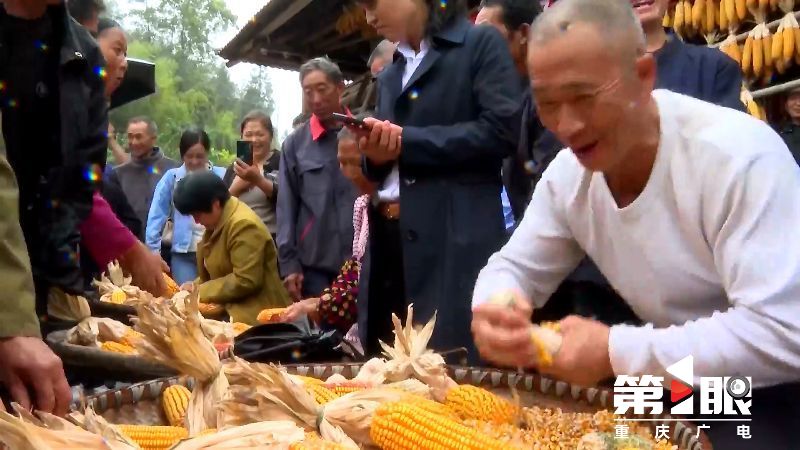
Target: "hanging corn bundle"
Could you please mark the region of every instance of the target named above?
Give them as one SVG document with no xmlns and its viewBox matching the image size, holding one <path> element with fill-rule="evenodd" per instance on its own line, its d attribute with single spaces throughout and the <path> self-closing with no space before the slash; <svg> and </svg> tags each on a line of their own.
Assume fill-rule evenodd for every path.
<svg viewBox="0 0 800 450">
<path fill-rule="evenodd" d="M 779 8 L 785 15 L 781 20 L 772 43 L 772 49 L 771 53 L 777 69 L 780 73 L 784 73 L 792 64 L 800 64 L 800 26 L 793 12 L 794 6 L 794 0 L 781 0 L 777 3 Z"/>
<path fill-rule="evenodd" d="M 196 293 L 185 298 L 181 309 L 169 302 L 140 303 L 136 307 L 138 317 L 134 318 L 135 328 L 144 336 L 137 343 L 136 348 L 141 355 L 173 368 L 182 374 L 193 377 L 196 381 L 196 385 L 192 393 L 186 415 L 186 424 L 190 436 L 195 436 L 208 428 L 218 428 L 218 414 L 216 407 L 228 388 L 228 383 L 218 353 L 210 339 L 202 332 L 202 318 L 198 309 L 198 299 Z"/>
</svg>

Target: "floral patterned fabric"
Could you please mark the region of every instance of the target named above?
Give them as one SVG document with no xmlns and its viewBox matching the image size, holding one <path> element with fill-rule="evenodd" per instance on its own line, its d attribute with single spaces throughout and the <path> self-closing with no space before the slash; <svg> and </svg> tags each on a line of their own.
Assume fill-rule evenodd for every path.
<svg viewBox="0 0 800 450">
<path fill-rule="evenodd" d="M 359 279 L 361 266 L 360 262 L 365 252 L 368 235 L 368 227 L 367 208 L 369 201 L 369 195 L 363 195 L 356 200 L 354 207 L 354 228 L 353 257 L 344 262 L 339 274 L 330 287 L 325 289 L 322 294 L 317 309 L 321 329 L 329 330 L 334 329 L 346 334 L 357 321 L 357 302 Z"/>
</svg>

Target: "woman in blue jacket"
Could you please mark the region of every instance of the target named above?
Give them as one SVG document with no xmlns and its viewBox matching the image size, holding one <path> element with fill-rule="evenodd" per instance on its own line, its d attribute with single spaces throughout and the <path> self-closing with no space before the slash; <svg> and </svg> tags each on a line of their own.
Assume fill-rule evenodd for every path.
<svg viewBox="0 0 800 450">
<path fill-rule="evenodd" d="M 194 280 L 197 276 L 196 248 L 205 231 L 203 226 L 196 223 L 191 216 L 182 215 L 173 208 L 173 195 L 176 183 L 189 173 L 207 170 L 211 170 L 222 179 L 226 169 L 213 166 L 209 163 L 210 141 L 208 134 L 202 129 L 192 128 L 183 132 L 179 145 L 180 156 L 183 163 L 180 167 L 168 170 L 161 179 L 156 187 L 153 200 L 151 204 L 146 227 L 146 243 L 153 252 L 160 253 L 162 241 L 169 238 L 168 231 L 167 223 L 172 222 L 172 244 L 171 267 L 172 276 L 179 285 Z"/>
</svg>

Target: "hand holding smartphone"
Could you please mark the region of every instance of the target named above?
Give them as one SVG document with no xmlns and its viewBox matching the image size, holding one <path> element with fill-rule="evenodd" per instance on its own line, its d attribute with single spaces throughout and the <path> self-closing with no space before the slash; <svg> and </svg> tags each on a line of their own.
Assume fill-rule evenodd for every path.
<svg viewBox="0 0 800 450">
<path fill-rule="evenodd" d="M 245 164 L 249 165 L 253 165 L 253 160 L 252 143 L 249 141 L 238 140 L 236 154 L 238 159 L 242 160 Z"/>
<path fill-rule="evenodd" d="M 349 116 L 345 114 L 337 113 L 332 114 L 333 119 L 346 125 L 351 127 L 360 129 L 365 130 L 369 128 L 362 119 L 358 119 L 354 117 Z"/>
</svg>

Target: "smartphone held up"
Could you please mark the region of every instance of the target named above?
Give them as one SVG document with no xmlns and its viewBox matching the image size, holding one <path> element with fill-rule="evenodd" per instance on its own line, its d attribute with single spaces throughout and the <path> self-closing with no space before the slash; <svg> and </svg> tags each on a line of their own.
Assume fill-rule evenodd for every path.
<svg viewBox="0 0 800 450">
<path fill-rule="evenodd" d="M 237 142 L 236 157 L 249 166 L 253 164 L 253 157 L 252 142 L 248 141 L 238 140 Z"/>
</svg>

